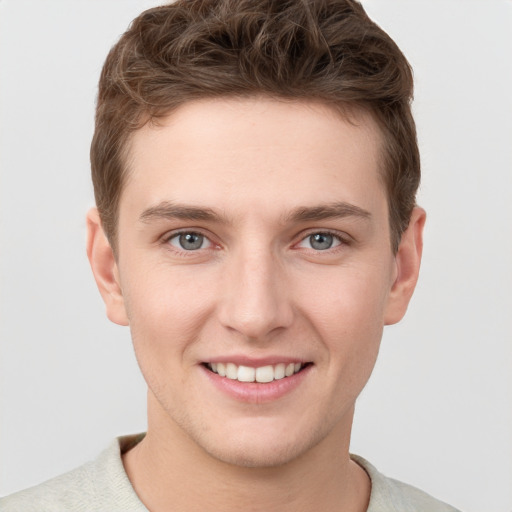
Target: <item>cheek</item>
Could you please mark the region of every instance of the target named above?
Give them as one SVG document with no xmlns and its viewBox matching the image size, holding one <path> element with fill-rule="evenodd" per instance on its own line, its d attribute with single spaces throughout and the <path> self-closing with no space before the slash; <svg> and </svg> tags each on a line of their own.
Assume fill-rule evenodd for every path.
<svg viewBox="0 0 512 512">
<path fill-rule="evenodd" d="M 336 365 L 346 365 L 349 369 L 368 364 L 370 372 L 378 352 L 383 329 L 383 321 L 388 293 L 388 288 L 382 272 L 357 271 L 353 269 L 342 268 L 332 273 L 329 279 L 323 279 L 321 286 L 305 287 L 300 294 L 303 298 L 301 308 L 327 347 L 329 356 Z"/>
<path fill-rule="evenodd" d="M 149 270 L 136 274 L 132 271 L 126 275 L 131 275 L 129 286 L 123 289 L 133 342 L 136 350 L 141 357 L 151 357 L 158 360 L 158 364 L 165 365 L 168 360 L 164 355 L 170 352 L 184 352 L 197 338 L 198 332 L 211 311 L 212 305 L 211 289 L 204 284 L 212 281 L 202 280 L 200 275 L 162 266 L 156 266 Z"/>
<path fill-rule="evenodd" d="M 302 298 L 303 310 L 308 311 L 317 318 L 318 322 L 326 328 L 364 329 L 365 325 L 371 324 L 382 325 L 385 307 L 390 289 L 386 273 L 380 268 L 374 267 L 369 271 L 368 266 L 360 270 L 354 267 L 340 267 L 331 269 L 327 272 L 318 272 L 315 276 L 311 273 L 302 282 L 301 289 L 297 291 L 297 297 Z"/>
</svg>

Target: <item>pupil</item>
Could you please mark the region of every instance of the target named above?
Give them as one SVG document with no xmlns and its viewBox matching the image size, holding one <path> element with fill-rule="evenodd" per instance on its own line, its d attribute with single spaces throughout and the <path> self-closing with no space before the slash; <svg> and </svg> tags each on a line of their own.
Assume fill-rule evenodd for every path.
<svg viewBox="0 0 512 512">
<path fill-rule="evenodd" d="M 321 250 L 325 250 L 331 248 L 333 241 L 333 236 L 329 234 L 323 233 L 318 233 L 310 236 L 310 241 L 311 245 L 314 249 Z"/>
<path fill-rule="evenodd" d="M 199 234 L 195 233 L 186 233 L 180 235 L 179 240 L 180 244 L 184 249 L 188 250 L 192 250 L 201 248 L 203 241 L 203 236 Z"/>
</svg>

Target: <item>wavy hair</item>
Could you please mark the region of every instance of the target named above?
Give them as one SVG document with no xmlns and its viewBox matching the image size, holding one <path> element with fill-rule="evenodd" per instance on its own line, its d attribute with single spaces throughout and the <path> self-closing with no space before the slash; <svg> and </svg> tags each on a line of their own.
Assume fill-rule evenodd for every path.
<svg viewBox="0 0 512 512">
<path fill-rule="evenodd" d="M 179 0 L 174 3 L 147 10 L 135 19 L 108 55 L 100 77 L 94 133 L 91 148 L 91 166 L 96 202 L 105 232 L 115 251 L 118 207 L 127 171 L 125 161 L 131 134 L 148 122 L 167 115 L 185 102 L 203 98 L 264 95 L 287 99 L 309 99 L 322 102 L 346 112 L 354 107 L 369 111 L 381 130 L 383 141 L 381 171 L 388 198 L 392 248 L 396 251 L 403 231 L 408 225 L 420 179 L 420 164 L 415 125 L 412 115 L 413 78 L 410 66 L 395 42 L 368 17 L 360 3 L 354 0 Z"/>
</svg>

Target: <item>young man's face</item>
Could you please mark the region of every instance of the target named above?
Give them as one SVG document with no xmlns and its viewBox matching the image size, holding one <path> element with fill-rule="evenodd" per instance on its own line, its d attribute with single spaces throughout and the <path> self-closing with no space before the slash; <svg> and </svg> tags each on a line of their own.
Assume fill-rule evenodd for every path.
<svg viewBox="0 0 512 512">
<path fill-rule="evenodd" d="M 370 117 L 359 113 L 352 124 L 328 108 L 315 103 L 281 102 L 267 99 L 198 101 L 183 106 L 157 126 L 148 125 L 134 134 L 128 159 L 129 177 L 122 194 L 119 213 L 118 260 L 113 267 L 112 287 L 105 295 L 110 318 L 119 323 L 129 323 L 139 364 L 149 387 L 149 431 L 157 429 L 164 435 L 177 436 L 223 461 L 241 465 L 264 466 L 286 463 L 320 444 L 348 442 L 354 403 L 373 369 L 384 324 L 400 320 L 412 291 L 402 285 L 410 270 L 391 250 L 387 199 L 379 168 L 380 135 Z M 257 379 L 270 382 L 243 382 Z"/>
</svg>

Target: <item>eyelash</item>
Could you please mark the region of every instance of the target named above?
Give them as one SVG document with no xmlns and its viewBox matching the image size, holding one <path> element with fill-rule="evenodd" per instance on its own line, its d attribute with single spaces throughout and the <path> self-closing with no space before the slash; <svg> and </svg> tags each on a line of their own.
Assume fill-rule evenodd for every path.
<svg viewBox="0 0 512 512">
<path fill-rule="evenodd" d="M 182 257 L 189 257 L 196 256 L 199 252 L 215 250 L 219 245 L 212 241 L 211 237 L 198 230 L 190 229 L 173 232 L 163 237 L 162 242 L 165 245 L 176 254 Z M 331 254 L 336 251 L 341 249 L 345 246 L 348 246 L 352 243 L 347 234 L 332 230 L 312 230 L 301 234 L 299 241 L 293 244 L 294 248 L 314 235 L 325 235 L 332 236 L 339 243 L 333 247 L 325 249 L 304 248 L 305 250 L 310 251 L 316 254 Z M 209 242 L 210 246 L 203 249 L 189 250 L 172 246 L 171 240 L 180 236 L 189 234 L 199 235 Z"/>
<path fill-rule="evenodd" d="M 200 230 L 192 229 L 187 229 L 170 233 L 163 237 L 162 244 L 164 245 L 176 255 L 183 257 L 190 257 L 197 256 L 197 254 L 206 250 L 213 250 L 217 247 L 219 247 L 219 245 L 212 241 L 210 236 L 207 235 Z M 202 237 L 209 242 L 210 246 L 206 248 L 194 250 L 187 250 L 183 248 L 174 247 L 171 243 L 171 239 L 177 238 L 182 235 L 198 235 Z"/>
<path fill-rule="evenodd" d="M 321 250 L 322 249 L 306 248 L 306 250 L 314 252 L 315 254 L 319 254 L 323 253 L 328 254 L 332 254 L 332 253 L 342 249 L 345 246 L 350 246 L 350 240 L 348 235 L 339 232 L 334 230 L 311 230 L 306 233 L 301 235 L 301 237 L 298 243 L 294 244 L 296 246 L 304 242 L 314 235 L 325 235 L 330 236 L 337 240 L 338 244 L 333 247 Z"/>
</svg>

